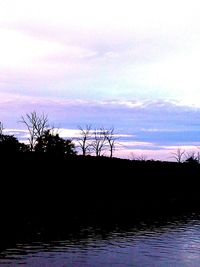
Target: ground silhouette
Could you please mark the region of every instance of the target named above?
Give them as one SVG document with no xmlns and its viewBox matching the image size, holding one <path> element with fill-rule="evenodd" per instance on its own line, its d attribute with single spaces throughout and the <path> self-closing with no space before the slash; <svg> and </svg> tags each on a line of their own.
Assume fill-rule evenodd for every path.
<svg viewBox="0 0 200 267">
<path fill-rule="evenodd" d="M 7 229 L 12 230 L 31 222 L 46 224 L 58 222 L 69 221 L 75 218 L 81 219 L 90 217 L 103 218 L 107 220 L 112 217 L 121 217 L 129 215 L 133 217 L 144 216 L 151 216 L 155 214 L 167 213 L 200 208 L 199 180 L 200 168 L 199 164 L 152 161 L 138 161 L 115 158 L 71 155 L 67 157 L 62 155 L 56 155 L 45 153 L 25 152 L 21 153 L 5 154 L 0 156 L 1 168 L 1 193 L 0 197 L 1 205 L 1 230 Z"/>
</svg>

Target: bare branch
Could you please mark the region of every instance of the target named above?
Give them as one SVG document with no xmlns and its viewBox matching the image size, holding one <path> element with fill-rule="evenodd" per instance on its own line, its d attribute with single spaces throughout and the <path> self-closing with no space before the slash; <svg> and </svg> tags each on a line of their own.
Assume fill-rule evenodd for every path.
<svg viewBox="0 0 200 267">
<path fill-rule="evenodd" d="M 92 147 L 96 155 L 97 156 L 101 156 L 101 154 L 105 147 L 105 145 L 107 141 L 105 131 L 102 126 L 102 128 L 100 128 L 100 130 L 95 129 L 93 133 L 94 140 L 93 141 L 91 144 Z"/>
<path fill-rule="evenodd" d="M 3 124 L 4 123 L 0 122 L 0 135 L 4 134 L 3 133 L 4 127 L 3 128 Z"/>
<path fill-rule="evenodd" d="M 107 130 L 102 129 L 104 135 L 109 147 L 110 155 L 111 159 L 113 157 L 113 153 L 115 150 L 116 143 L 117 137 L 116 137 L 114 132 L 114 128 L 113 127 Z"/>
<path fill-rule="evenodd" d="M 197 153 L 194 151 L 189 151 L 191 152 L 187 152 L 185 155 L 185 162 L 190 163 L 199 163 L 200 156 L 198 151 L 198 153 Z"/>
<path fill-rule="evenodd" d="M 92 134 L 91 131 L 91 125 L 89 125 L 87 124 L 85 128 L 85 129 L 80 126 L 78 126 L 78 127 L 80 131 L 80 136 L 77 140 L 78 144 L 78 146 L 81 150 L 82 151 L 82 155 L 85 156 L 90 153 L 90 151 L 91 143 L 89 142 L 91 139 Z"/>
<path fill-rule="evenodd" d="M 170 153 L 174 156 L 171 157 L 173 158 L 179 163 L 181 163 L 183 161 L 183 157 L 185 157 L 185 152 L 186 154 L 185 150 L 180 149 L 182 148 L 177 148 L 176 152 L 174 152 Z"/>
<path fill-rule="evenodd" d="M 37 114 L 36 111 L 32 111 L 34 112 L 27 113 L 25 117 L 24 116 L 20 117 L 23 119 L 20 122 L 24 124 L 25 124 L 30 136 L 28 139 L 30 144 L 30 150 L 33 151 L 37 141 L 36 141 L 44 132 L 48 127 L 48 116 L 44 114 L 40 115 Z"/>
<path fill-rule="evenodd" d="M 136 159 L 136 160 L 141 161 L 146 161 L 147 159 L 147 155 L 141 154 L 143 155 L 138 156 Z"/>
</svg>

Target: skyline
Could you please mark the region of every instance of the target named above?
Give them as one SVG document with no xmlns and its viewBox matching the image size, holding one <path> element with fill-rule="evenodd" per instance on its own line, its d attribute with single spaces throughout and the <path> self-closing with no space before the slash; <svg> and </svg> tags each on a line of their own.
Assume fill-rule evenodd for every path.
<svg viewBox="0 0 200 267">
<path fill-rule="evenodd" d="M 117 133 L 124 135 L 129 135 L 129 140 L 124 139 L 120 142 L 129 142 L 125 149 L 128 155 L 136 150 L 136 154 L 145 154 L 149 157 L 166 159 L 167 153 L 178 147 L 183 147 L 194 150 L 200 145 L 200 89 L 200 80 L 198 71 L 200 66 L 200 23 L 199 12 L 200 4 L 196 0 L 187 1 L 171 0 L 164 2 L 156 0 L 125 1 L 94 1 L 68 1 L 64 0 L 52 1 L 42 1 L 8 0 L 0 3 L 0 102 L 1 120 L 7 129 L 21 130 L 23 126 L 18 123 L 22 115 L 34 110 L 48 114 L 50 121 L 57 127 L 64 129 L 77 129 L 77 125 L 91 124 L 95 127 L 114 127 Z"/>
</svg>

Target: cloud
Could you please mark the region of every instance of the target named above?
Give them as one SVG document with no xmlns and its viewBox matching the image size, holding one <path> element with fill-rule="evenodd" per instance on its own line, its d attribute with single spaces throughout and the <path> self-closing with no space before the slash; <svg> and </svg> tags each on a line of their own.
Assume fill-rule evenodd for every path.
<svg viewBox="0 0 200 267">
<path fill-rule="evenodd" d="M 8 0 L 0 4 L 1 29 L 0 34 L 1 39 L 0 50 L 1 61 L 0 66 L 1 71 L 0 84 L 1 91 L 18 93 L 22 91 L 29 95 L 70 97 L 76 98 L 80 96 L 85 99 L 126 98 L 126 100 L 134 97 L 155 99 L 155 97 L 180 99 L 182 103 L 200 105 L 200 100 L 198 81 L 199 77 L 198 72 L 200 59 L 199 48 L 200 42 L 198 24 L 199 26 L 198 1 L 192 0 L 188 6 L 187 1 L 171 0 L 165 3 L 155 0 L 150 2 L 146 0 L 138 1 L 95 1 L 87 0 L 83 2 L 79 1 L 39 1 L 29 2 L 22 0 L 18 4 L 13 0 Z"/>
<path fill-rule="evenodd" d="M 109 1 L 103 0 L 100 2 L 97 0 L 86 0 L 82 2 L 78 0 L 74 0 L 73 2 L 64 0 L 52 1 L 43 0 L 43 1 L 36 0 L 33 2 L 29 2 L 22 0 L 18 4 L 13 0 L 8 0 L 5 2 L 1 3 L 1 16 L 3 21 L 8 23 L 9 19 L 13 22 L 16 21 L 39 21 L 40 23 L 51 22 L 51 25 L 61 25 L 63 24 L 75 27 L 100 28 L 116 28 L 125 29 L 130 28 L 143 30 L 150 29 L 156 31 L 162 29 L 167 31 L 181 27 L 183 22 L 192 18 L 197 17 L 198 13 L 197 9 L 199 1 L 191 0 L 189 6 L 187 1 L 174 1 L 170 0 L 166 3 L 162 3 L 158 0 L 153 0 L 150 2 L 146 0 L 134 1 L 129 0 Z M 9 12 L 11 18 L 6 17 Z M 192 24 L 191 23 L 188 23 L 188 27 Z M 177 20 L 177 15 L 179 16 L 179 20 Z"/>
<path fill-rule="evenodd" d="M 154 144 L 149 142 L 135 141 L 121 141 L 119 144 L 119 146 L 123 146 L 130 149 L 130 148 L 137 147 L 151 147 L 155 146 Z"/>
<path fill-rule="evenodd" d="M 199 121 L 200 113 L 200 109 L 195 107 L 182 106 L 179 102 L 156 100 L 153 101 L 147 100 L 142 101 L 137 99 L 126 101 L 109 100 L 101 101 L 74 99 L 34 97 L 0 93 L 0 102 L 1 120 L 4 125 L 6 133 L 13 134 L 22 140 L 27 140 L 27 132 L 23 125 L 19 121 L 21 116 L 34 110 L 40 114 L 43 112 L 48 115 L 50 124 L 56 128 L 62 137 L 76 139 L 80 134 L 78 128 L 80 124 L 83 128 L 87 124 L 91 124 L 93 128 L 103 127 L 106 128 L 114 127 L 117 139 L 115 156 L 130 158 L 131 153 L 138 156 L 145 155 L 149 158 L 167 160 L 171 160 L 171 153 L 180 147 L 188 151 L 197 150 L 200 145 L 199 137 L 200 135 L 200 125 Z"/>
<path fill-rule="evenodd" d="M 195 150 L 199 149 L 200 142 L 191 142 L 190 145 L 185 145 L 183 144 L 180 146 L 175 145 L 177 146 L 170 145 L 172 146 L 162 146 L 161 148 L 163 149 L 177 151 L 179 149 L 187 151 L 197 151 Z"/>
<path fill-rule="evenodd" d="M 22 115 L 35 110 L 40 113 L 43 112 L 49 115 L 49 119 L 55 127 L 66 128 L 75 128 L 79 125 L 91 124 L 95 127 L 115 127 L 117 134 L 134 135 L 142 142 L 155 142 L 163 144 L 163 142 L 167 143 L 172 142 L 193 142 L 198 141 L 198 137 L 200 133 L 200 122 L 199 124 L 200 109 L 186 106 L 181 106 L 179 103 L 159 100 L 149 101 L 151 100 L 142 100 L 135 99 L 127 101 L 109 100 L 91 100 L 48 97 L 34 97 L 25 95 L 17 94 L 0 93 L 0 102 L 1 120 L 11 128 L 15 125 L 21 125 L 16 121 L 19 121 Z M 128 140 L 128 136 L 124 137 Z"/>
<path fill-rule="evenodd" d="M 33 68 L 35 64 L 41 63 L 41 59 L 46 57 L 50 54 L 58 53 L 63 50 L 63 47 L 59 44 L 55 42 L 50 43 L 43 40 L 36 39 L 19 32 L 10 30 L 0 30 L 1 41 L 0 46 L 0 52 L 1 60 L 0 65 L 1 67 L 18 68 L 26 68 L 31 64 Z"/>
</svg>

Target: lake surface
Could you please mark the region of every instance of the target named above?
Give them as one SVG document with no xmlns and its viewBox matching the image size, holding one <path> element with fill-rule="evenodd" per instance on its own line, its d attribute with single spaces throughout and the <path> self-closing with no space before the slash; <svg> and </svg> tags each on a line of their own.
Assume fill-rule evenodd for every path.
<svg viewBox="0 0 200 267">
<path fill-rule="evenodd" d="M 124 267 L 128 266 L 145 267 L 145 266 L 152 267 L 174 267 L 178 266 L 182 267 L 186 266 L 191 267 L 196 266 L 200 266 L 200 214 L 191 214 L 177 217 L 165 218 L 161 218 L 154 220 L 146 220 L 135 222 L 118 223 L 97 225 L 86 225 L 72 231 L 66 230 L 66 234 L 53 235 L 46 239 L 39 232 L 37 238 L 33 240 L 16 242 L 16 243 L 6 248 L 2 248 L 0 254 L 0 266 L 5 267 L 27 266 L 36 267 L 40 266 L 45 267 L 100 267 Z"/>
</svg>

